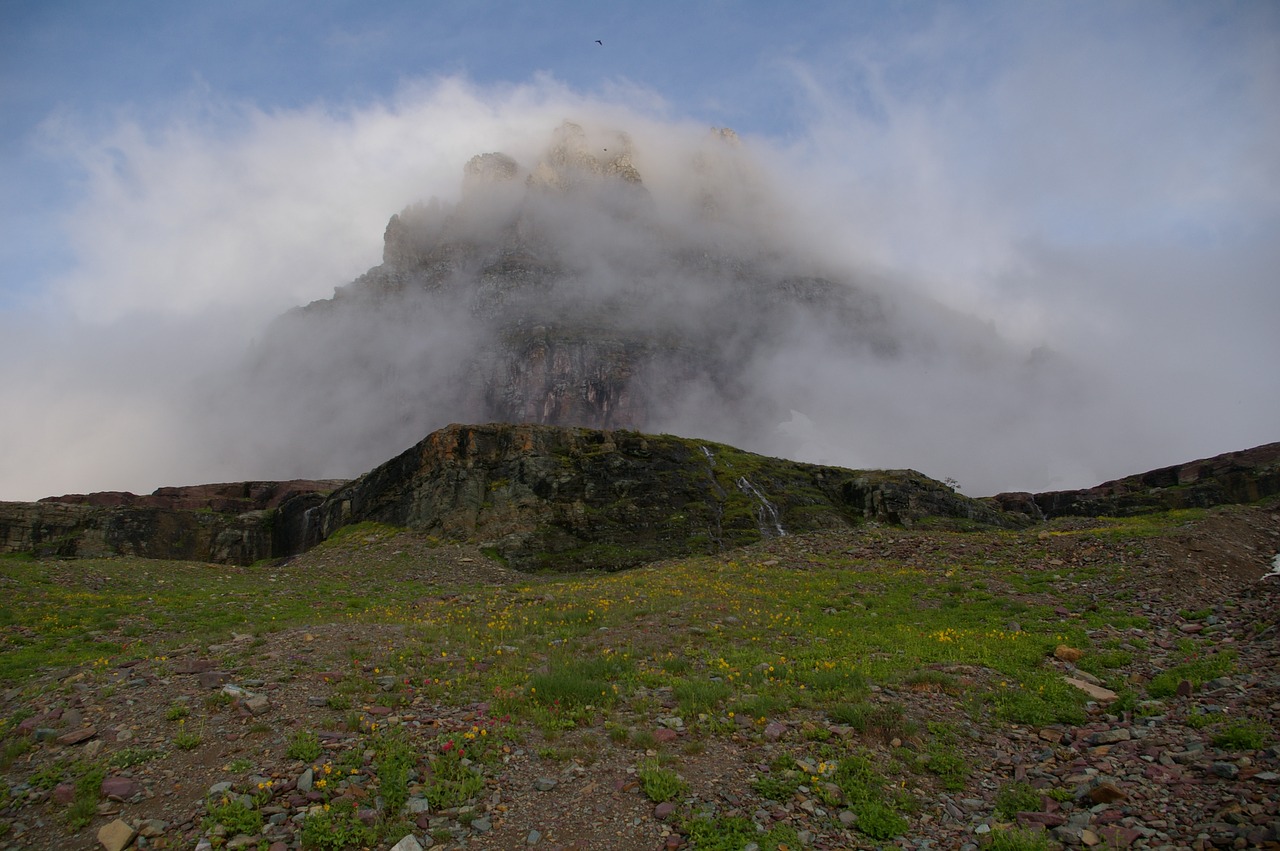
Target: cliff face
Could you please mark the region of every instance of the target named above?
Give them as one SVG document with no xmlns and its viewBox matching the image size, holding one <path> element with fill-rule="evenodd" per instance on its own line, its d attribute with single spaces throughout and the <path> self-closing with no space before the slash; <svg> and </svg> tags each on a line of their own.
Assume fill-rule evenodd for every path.
<svg viewBox="0 0 1280 851">
<path fill-rule="evenodd" d="M 623 568 L 666 557 L 716 551 L 772 536 L 860 524 L 869 520 L 909 524 L 930 515 L 996 525 L 1012 523 L 997 512 L 913 471 L 860 472 L 762 457 L 719 444 L 634 432 L 494 424 L 483 426 L 453 426 L 437 431 L 411 449 L 333 493 L 318 510 L 321 537 L 348 523 L 370 520 L 411 528 L 443 538 L 481 542 L 514 567 L 521 569 Z"/>
</svg>

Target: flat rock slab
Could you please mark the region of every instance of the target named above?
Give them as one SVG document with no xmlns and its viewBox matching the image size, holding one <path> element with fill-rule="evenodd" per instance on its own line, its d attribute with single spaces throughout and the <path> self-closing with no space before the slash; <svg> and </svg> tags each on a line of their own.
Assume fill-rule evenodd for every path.
<svg viewBox="0 0 1280 851">
<path fill-rule="evenodd" d="M 75 730 L 58 737 L 57 743 L 63 745 L 71 745 L 83 742 L 97 735 L 96 728 L 91 726 Z"/>
<path fill-rule="evenodd" d="M 1100 686 L 1089 683 L 1081 679 L 1073 677 L 1064 677 L 1064 680 L 1070 685 L 1088 694 L 1091 698 L 1100 702 L 1107 703 L 1111 702 L 1117 699 L 1118 695 L 1113 691 Z"/>
<path fill-rule="evenodd" d="M 97 834 L 97 839 L 106 851 L 122 851 L 132 843 L 136 835 L 136 831 L 127 823 L 119 818 L 101 827 Z"/>
</svg>

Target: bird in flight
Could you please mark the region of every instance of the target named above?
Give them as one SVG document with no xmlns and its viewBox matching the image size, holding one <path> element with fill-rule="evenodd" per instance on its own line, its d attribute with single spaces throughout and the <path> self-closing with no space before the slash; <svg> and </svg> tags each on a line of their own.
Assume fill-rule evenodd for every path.
<svg viewBox="0 0 1280 851">
<path fill-rule="evenodd" d="M 603 44 L 602 40 L 596 39 L 595 42 L 597 44 L 603 46 Z"/>
</svg>

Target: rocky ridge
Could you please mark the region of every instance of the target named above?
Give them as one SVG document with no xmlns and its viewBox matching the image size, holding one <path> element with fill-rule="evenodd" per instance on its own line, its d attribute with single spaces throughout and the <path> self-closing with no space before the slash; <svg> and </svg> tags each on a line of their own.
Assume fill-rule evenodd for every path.
<svg viewBox="0 0 1280 851">
<path fill-rule="evenodd" d="M 482 544 L 496 556 L 521 569 L 622 568 L 674 555 L 715 552 L 786 532 L 855 527 L 871 521 L 907 526 L 926 522 L 1018 527 L 1066 516 L 1128 516 L 1171 509 L 1256 501 L 1280 493 L 1280 444 L 1271 444 L 1131 476 L 1087 490 L 1038 494 L 1010 493 L 975 501 L 915 471 L 861 471 L 768 458 L 712 442 L 618 430 L 493 424 L 446 427 L 356 480 L 257 482 L 160 489 L 149 497 L 117 492 L 51 497 L 36 503 L 0 502 L 0 551 L 67 557 L 117 554 L 238 564 L 289 557 L 309 549 L 346 524 L 370 520 L 413 529 L 454 541 Z"/>
</svg>

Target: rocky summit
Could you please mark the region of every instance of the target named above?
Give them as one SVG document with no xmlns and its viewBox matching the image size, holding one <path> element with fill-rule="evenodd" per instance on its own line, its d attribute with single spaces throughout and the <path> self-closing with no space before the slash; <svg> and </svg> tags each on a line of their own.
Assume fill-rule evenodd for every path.
<svg viewBox="0 0 1280 851">
<path fill-rule="evenodd" d="M 354 476 L 449 422 L 504 422 L 694 434 L 767 454 L 793 456 L 800 438 L 782 426 L 810 416 L 828 426 L 856 415 L 859 433 L 893 429 L 881 399 L 887 370 L 967 371 L 1012 388 L 1071 382 L 1050 353 L 1016 353 L 980 322 L 911 294 L 911 290 L 825 258 L 790 227 L 793 217 L 733 132 L 718 128 L 682 154 L 641 150 L 626 133 L 564 122 L 544 147 L 513 156 L 496 151 L 477 155 L 463 167 L 458 200 L 417 202 L 392 216 L 385 229 L 382 262 L 328 297 L 297 308 L 274 321 L 245 362 L 209 397 L 217 406 L 207 419 L 221 423 L 239 411 L 264 457 L 283 470 L 345 469 Z M 208 433 L 210 444 L 234 440 L 235 428 Z M 229 442 L 226 453 L 246 451 Z"/>
</svg>

